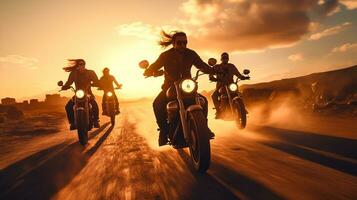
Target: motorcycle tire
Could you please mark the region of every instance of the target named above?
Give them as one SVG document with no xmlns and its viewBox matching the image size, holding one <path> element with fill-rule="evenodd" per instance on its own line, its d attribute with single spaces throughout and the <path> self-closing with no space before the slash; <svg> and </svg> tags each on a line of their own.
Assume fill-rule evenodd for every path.
<svg viewBox="0 0 357 200">
<path fill-rule="evenodd" d="M 84 146 L 88 143 L 88 135 L 87 122 L 86 124 L 87 118 L 86 113 L 84 111 L 80 110 L 77 114 L 77 129 L 79 141 L 80 144 Z"/>
<path fill-rule="evenodd" d="M 242 99 L 237 99 L 234 106 L 235 106 L 236 115 L 235 118 L 236 126 L 240 129 L 244 129 L 246 127 L 247 121 L 247 115 L 245 107 Z"/>
<path fill-rule="evenodd" d="M 195 110 L 188 113 L 188 122 L 190 133 L 190 139 L 189 146 L 191 157 L 193 164 L 194 168 L 200 173 L 204 174 L 209 167 L 211 155 L 210 149 L 209 130 L 207 125 L 207 121 L 204 115 L 202 110 Z"/>
</svg>

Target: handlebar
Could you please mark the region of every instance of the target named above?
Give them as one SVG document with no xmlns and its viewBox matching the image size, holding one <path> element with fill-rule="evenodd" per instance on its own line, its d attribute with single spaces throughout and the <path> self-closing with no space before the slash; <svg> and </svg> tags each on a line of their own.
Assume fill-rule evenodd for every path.
<svg viewBox="0 0 357 200">
<path fill-rule="evenodd" d="M 200 70 L 197 70 L 195 77 L 193 79 L 195 82 L 197 80 L 199 76 L 205 75 L 205 73 L 201 73 L 201 74 L 199 73 L 203 71 Z"/>
</svg>

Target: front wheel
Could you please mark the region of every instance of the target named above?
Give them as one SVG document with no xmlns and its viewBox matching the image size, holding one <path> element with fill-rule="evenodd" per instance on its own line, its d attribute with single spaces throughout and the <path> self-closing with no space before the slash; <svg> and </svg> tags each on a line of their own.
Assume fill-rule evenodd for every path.
<svg viewBox="0 0 357 200">
<path fill-rule="evenodd" d="M 210 163 L 210 156 L 211 152 L 210 151 L 209 130 L 207 125 L 207 121 L 204 115 L 202 110 L 193 110 L 195 111 L 190 111 L 188 117 L 190 136 L 189 146 L 190 150 L 191 158 L 193 162 L 194 167 L 197 171 L 204 174 L 209 167 Z"/>
<path fill-rule="evenodd" d="M 246 127 L 247 119 L 247 115 L 246 111 L 245 106 L 242 99 L 237 99 L 235 102 L 234 106 L 235 116 L 235 121 L 238 128 L 243 129 Z"/>
<path fill-rule="evenodd" d="M 88 127 L 86 121 L 87 123 L 87 117 L 85 112 L 83 111 L 78 111 L 77 116 L 77 129 L 79 141 L 81 145 L 85 146 L 88 142 Z"/>
</svg>

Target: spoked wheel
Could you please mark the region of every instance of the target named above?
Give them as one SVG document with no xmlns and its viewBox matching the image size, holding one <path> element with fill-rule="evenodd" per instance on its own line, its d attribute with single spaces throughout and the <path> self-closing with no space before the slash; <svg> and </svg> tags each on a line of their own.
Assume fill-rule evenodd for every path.
<svg viewBox="0 0 357 200">
<path fill-rule="evenodd" d="M 191 158 L 193 162 L 194 167 L 197 171 L 204 174 L 209 167 L 210 163 L 210 145 L 208 133 L 209 135 L 209 133 L 207 125 L 207 121 L 202 111 L 198 110 L 196 110 L 194 111 L 189 112 L 189 129 L 191 134 L 190 135 L 190 142 L 189 146 L 190 150 Z"/>
<path fill-rule="evenodd" d="M 77 129 L 79 141 L 81 145 L 85 146 L 88 142 L 88 132 L 86 122 L 86 114 L 82 111 L 77 113 Z"/>
<path fill-rule="evenodd" d="M 243 129 L 246 127 L 247 119 L 246 110 L 243 102 L 242 99 L 237 99 L 234 105 L 235 113 L 236 113 L 235 120 L 236 124 L 238 128 Z"/>
</svg>

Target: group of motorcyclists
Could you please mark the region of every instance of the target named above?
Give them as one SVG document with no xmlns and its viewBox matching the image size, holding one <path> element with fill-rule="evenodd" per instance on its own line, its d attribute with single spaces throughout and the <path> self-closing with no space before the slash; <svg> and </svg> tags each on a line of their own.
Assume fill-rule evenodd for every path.
<svg viewBox="0 0 357 200">
<path fill-rule="evenodd" d="M 159 128 L 159 146 L 168 144 L 168 128 L 166 107 L 169 100 L 166 94 L 167 90 L 177 81 L 183 78 L 191 78 L 191 69 L 193 65 L 201 71 L 209 75 L 209 79 L 216 82 L 216 88 L 212 95 L 213 104 L 216 109 L 216 117 L 220 114 L 218 102 L 219 96 L 218 90 L 225 84 L 233 82 L 233 76 L 237 76 L 241 80 L 249 79 L 249 76 L 242 75 L 234 65 L 229 62 L 229 55 L 225 52 L 221 54 L 221 63 L 211 66 L 204 62 L 194 50 L 187 48 L 188 41 L 187 36 L 184 32 L 177 32 L 167 33 L 162 30 L 162 38 L 159 43 L 164 49 L 172 44 L 172 47 L 159 55 L 158 59 L 146 68 L 143 74 L 146 77 L 154 76 L 160 69 L 164 68 L 164 81 L 161 92 L 158 94 L 153 103 L 153 108 L 155 115 L 157 124 Z M 116 106 L 115 105 L 116 114 L 120 113 L 118 100 L 115 94 L 113 84 L 120 88 L 121 86 L 109 72 L 109 68 L 103 68 L 103 75 L 99 80 L 94 71 L 85 68 L 86 64 L 83 59 L 74 59 L 69 60 L 72 64 L 68 67 L 64 69 L 70 73 L 67 82 L 60 88 L 63 90 L 69 89 L 70 85 L 74 83 L 76 88 L 80 88 L 87 92 L 91 96 L 90 101 L 93 111 L 94 127 L 99 128 L 99 109 L 90 87 L 98 87 L 104 90 L 104 94 L 110 90 L 114 95 Z M 77 129 L 74 120 L 74 113 L 73 108 L 74 102 L 72 98 L 66 105 L 67 118 L 70 124 L 70 130 Z M 202 107 L 206 120 L 208 113 L 208 100 L 203 96 L 198 94 L 205 102 Z M 215 134 L 208 129 L 209 138 L 214 138 Z M 105 104 L 102 104 L 103 112 L 105 112 Z M 106 95 L 104 95 L 103 102 L 105 101 Z"/>
</svg>

